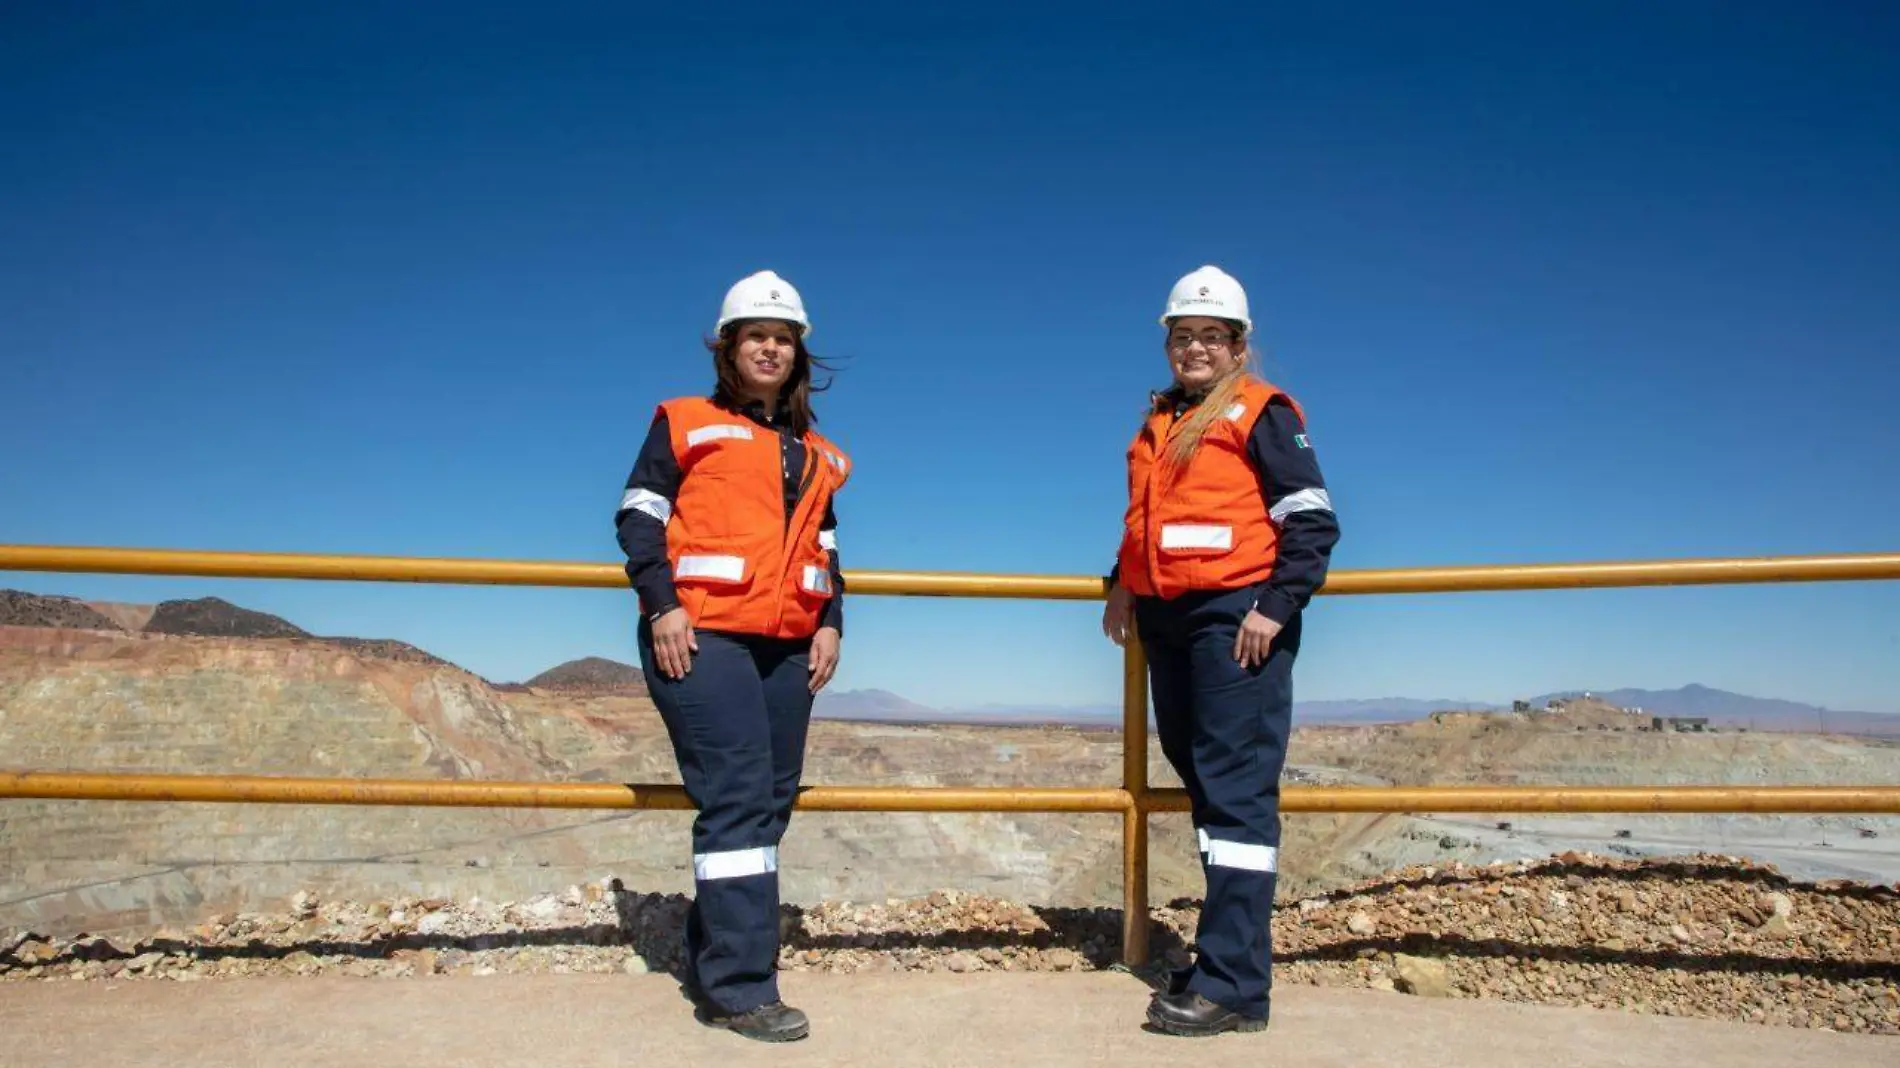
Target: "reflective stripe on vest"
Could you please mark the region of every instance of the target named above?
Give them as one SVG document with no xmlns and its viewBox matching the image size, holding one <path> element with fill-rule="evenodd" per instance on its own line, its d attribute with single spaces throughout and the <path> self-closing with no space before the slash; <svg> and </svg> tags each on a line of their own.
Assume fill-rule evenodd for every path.
<svg viewBox="0 0 1900 1068">
<path fill-rule="evenodd" d="M 746 561 L 743 557 L 719 555 L 683 555 L 674 563 L 674 575 L 677 580 L 701 580 L 713 582 L 732 583 L 742 583 L 746 576 Z"/>
<path fill-rule="evenodd" d="M 1160 549 L 1165 550 L 1211 549 L 1225 552 L 1233 549 L 1233 528 L 1229 526 L 1170 524 L 1164 524 L 1160 531 Z"/>
<path fill-rule="evenodd" d="M 709 442 L 727 439 L 750 440 L 753 436 L 752 428 L 737 424 L 716 424 L 696 428 L 686 433 L 686 442 L 689 448 L 696 448 Z"/>
</svg>

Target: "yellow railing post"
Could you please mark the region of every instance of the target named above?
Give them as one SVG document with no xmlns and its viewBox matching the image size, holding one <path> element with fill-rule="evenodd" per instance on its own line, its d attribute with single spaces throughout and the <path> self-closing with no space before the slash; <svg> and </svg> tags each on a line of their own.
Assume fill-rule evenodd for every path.
<svg viewBox="0 0 1900 1068">
<path fill-rule="evenodd" d="M 1130 633 L 1125 646 L 1123 690 L 1124 732 L 1124 765 L 1123 784 L 1129 803 L 1123 814 L 1123 962 L 1133 968 L 1145 963 L 1148 956 L 1149 911 L 1148 906 L 1148 817 L 1146 808 L 1148 749 L 1147 712 L 1148 700 L 1145 655 L 1138 639 Z"/>
</svg>

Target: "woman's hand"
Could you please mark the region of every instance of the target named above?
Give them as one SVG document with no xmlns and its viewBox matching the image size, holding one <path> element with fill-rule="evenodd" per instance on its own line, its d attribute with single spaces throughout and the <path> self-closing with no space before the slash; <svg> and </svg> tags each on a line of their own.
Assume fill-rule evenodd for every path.
<svg viewBox="0 0 1900 1068">
<path fill-rule="evenodd" d="M 809 655 L 810 691 L 815 695 L 830 682 L 836 670 L 840 655 L 841 636 L 839 631 L 832 627 L 822 627 L 814 634 Z"/>
<path fill-rule="evenodd" d="M 697 653 L 697 642 L 688 614 L 682 606 L 668 612 L 652 622 L 652 643 L 659 670 L 665 677 L 675 680 L 683 679 L 691 671 L 691 654 Z"/>
<path fill-rule="evenodd" d="M 1273 641 L 1282 630 L 1282 624 L 1273 621 L 1251 608 L 1243 620 L 1239 631 L 1234 649 L 1234 658 L 1245 667 L 1250 669 L 1266 662 Z"/>
<path fill-rule="evenodd" d="M 1117 584 L 1109 590 L 1102 618 L 1102 628 L 1105 635 L 1118 646 L 1125 646 L 1128 637 L 1133 615 L 1134 595 L 1121 585 Z"/>
</svg>

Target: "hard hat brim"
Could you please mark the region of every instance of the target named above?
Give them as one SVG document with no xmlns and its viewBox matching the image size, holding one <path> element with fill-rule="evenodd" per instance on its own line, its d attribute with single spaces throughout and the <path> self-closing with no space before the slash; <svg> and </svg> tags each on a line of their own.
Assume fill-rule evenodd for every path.
<svg viewBox="0 0 1900 1068">
<path fill-rule="evenodd" d="M 1249 318 L 1226 315 L 1217 315 L 1202 311 L 1188 311 L 1165 314 L 1158 319 L 1159 324 L 1165 327 L 1172 326 L 1173 320 L 1189 317 L 1198 317 L 1219 319 L 1223 321 L 1241 323 L 1243 331 L 1250 334 L 1253 328 L 1253 324 Z"/>
<path fill-rule="evenodd" d="M 800 338 L 808 338 L 812 332 L 809 323 L 794 319 L 778 316 L 750 315 L 746 316 L 723 317 L 718 320 L 715 327 L 715 334 L 722 332 L 726 327 L 735 323 L 750 321 L 778 321 L 787 323 L 798 329 Z"/>
</svg>

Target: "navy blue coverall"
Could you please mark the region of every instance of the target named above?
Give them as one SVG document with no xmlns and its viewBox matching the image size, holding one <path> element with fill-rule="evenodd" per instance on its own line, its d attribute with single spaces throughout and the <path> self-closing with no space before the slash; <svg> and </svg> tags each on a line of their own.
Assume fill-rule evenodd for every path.
<svg viewBox="0 0 1900 1068">
<path fill-rule="evenodd" d="M 1239 589 L 1191 591 L 1176 598 L 1136 597 L 1135 628 L 1147 656 L 1159 742 L 1189 796 L 1207 884 L 1192 967 L 1175 975 L 1173 983 L 1248 1018 L 1267 1018 L 1271 983 L 1271 922 L 1280 841 L 1279 788 L 1291 726 L 1293 664 L 1300 645 L 1303 609 L 1323 583 L 1339 529 L 1319 467 L 1299 413 L 1282 397 L 1263 410 L 1251 433 L 1247 450 L 1279 537 L 1276 563 L 1264 583 Z M 1241 624 L 1252 609 L 1283 626 L 1264 663 L 1249 669 L 1234 660 L 1234 649 Z M 1177 412 L 1191 406 L 1176 395 Z"/>
<path fill-rule="evenodd" d="M 666 529 L 682 478 L 663 414 L 653 424 L 629 478 L 615 521 L 629 579 L 642 605 L 637 638 L 646 684 L 668 730 L 686 792 L 699 812 L 693 826 L 694 899 L 685 930 L 686 983 L 695 996 L 723 1013 L 737 1014 L 778 1001 L 778 846 L 787 828 L 800 779 L 813 696 L 809 688 L 809 639 L 779 639 L 698 629 L 691 672 L 677 681 L 658 671 L 651 622 L 679 606 L 666 547 Z M 786 526 L 801 496 L 806 447 L 782 422 L 754 403 L 734 412 L 777 434 L 782 447 Z M 842 630 L 844 584 L 835 543 L 836 515 L 830 508 L 820 524 L 834 591 L 820 625 Z"/>
</svg>

